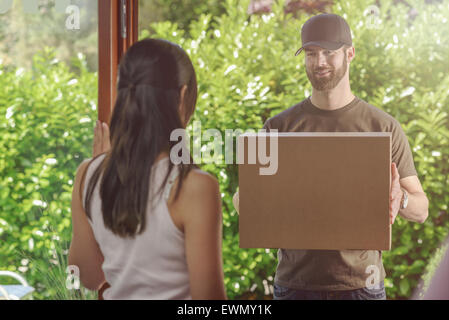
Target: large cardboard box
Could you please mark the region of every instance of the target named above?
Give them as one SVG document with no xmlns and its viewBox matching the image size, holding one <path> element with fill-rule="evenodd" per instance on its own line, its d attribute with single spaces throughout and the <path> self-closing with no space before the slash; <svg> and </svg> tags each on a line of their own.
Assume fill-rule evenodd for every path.
<svg viewBox="0 0 449 320">
<path fill-rule="evenodd" d="M 391 230 L 389 215 L 389 197 L 391 174 L 391 133 L 352 133 L 277 133 L 277 144 L 272 144 L 276 139 L 274 133 L 245 134 L 238 137 L 239 179 L 239 222 L 240 248 L 322 249 L 331 250 L 358 249 L 389 250 L 391 246 Z M 271 157 L 271 167 L 276 169 L 273 164 L 277 153 L 277 171 L 273 174 L 261 174 L 261 168 L 267 167 L 267 159 L 256 155 L 259 149 Z"/>
</svg>

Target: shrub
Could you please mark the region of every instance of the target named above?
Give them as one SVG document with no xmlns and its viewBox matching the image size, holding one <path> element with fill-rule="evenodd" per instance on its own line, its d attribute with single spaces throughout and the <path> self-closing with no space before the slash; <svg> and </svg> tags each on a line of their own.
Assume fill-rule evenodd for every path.
<svg viewBox="0 0 449 320">
<path fill-rule="evenodd" d="M 36 298 L 51 298 L 55 292 L 50 288 L 44 288 L 43 284 L 51 274 L 53 267 L 62 267 L 54 257 L 56 253 L 67 254 L 61 242 L 71 242 L 71 215 L 70 208 L 71 194 L 75 171 L 82 160 L 90 156 L 93 132 L 93 120 L 96 116 L 97 84 L 97 74 L 87 72 L 84 57 L 75 60 L 73 65 L 79 69 L 79 74 L 70 73 L 66 65 L 54 61 L 54 54 L 50 51 L 34 57 L 32 72 L 19 69 L 6 72 L 0 67 L 0 128 L 0 269 L 23 272 L 28 281 L 37 288 Z"/>
</svg>

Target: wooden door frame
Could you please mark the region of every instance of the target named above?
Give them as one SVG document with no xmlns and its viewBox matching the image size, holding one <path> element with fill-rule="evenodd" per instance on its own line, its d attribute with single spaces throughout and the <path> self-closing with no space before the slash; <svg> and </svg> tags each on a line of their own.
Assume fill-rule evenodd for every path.
<svg viewBox="0 0 449 320">
<path fill-rule="evenodd" d="M 131 45 L 138 41 L 138 0 L 98 0 L 98 94 L 98 119 L 103 122 L 110 123 L 110 119 L 115 101 L 117 88 L 117 71 L 119 63 L 124 54 Z M 98 292 L 98 299 L 103 300 L 103 291 L 111 286 L 106 281 L 100 288 Z"/>
<path fill-rule="evenodd" d="M 117 71 L 120 60 L 128 48 L 138 40 L 138 0 L 98 0 L 98 79 L 98 119 L 109 124 L 111 115 L 115 101 L 117 88 Z M 123 19 L 127 19 L 126 20 L 122 26 Z M 125 34 L 123 26 L 127 29 Z"/>
</svg>

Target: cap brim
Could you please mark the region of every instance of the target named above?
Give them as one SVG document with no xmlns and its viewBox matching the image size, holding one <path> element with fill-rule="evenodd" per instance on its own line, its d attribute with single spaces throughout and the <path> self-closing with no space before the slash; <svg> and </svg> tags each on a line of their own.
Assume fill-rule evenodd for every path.
<svg viewBox="0 0 449 320">
<path fill-rule="evenodd" d="M 308 42 L 304 44 L 301 48 L 299 48 L 295 54 L 295 56 L 299 55 L 307 46 L 316 46 L 321 47 L 325 49 L 334 50 L 341 48 L 344 44 L 343 43 L 326 41 L 311 41 L 313 42 Z"/>
</svg>

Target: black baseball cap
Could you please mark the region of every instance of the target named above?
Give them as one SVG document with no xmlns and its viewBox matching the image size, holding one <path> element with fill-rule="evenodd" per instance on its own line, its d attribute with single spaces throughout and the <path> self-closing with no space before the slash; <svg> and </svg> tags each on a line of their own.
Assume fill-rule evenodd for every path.
<svg viewBox="0 0 449 320">
<path fill-rule="evenodd" d="M 306 46 L 315 45 L 327 49 L 334 50 L 338 49 L 344 45 L 352 46 L 352 40 L 350 28 L 345 19 L 338 15 L 334 14 L 325 13 L 314 16 L 306 21 L 301 29 L 302 47 L 298 49 L 295 55 L 296 57 Z"/>
</svg>

